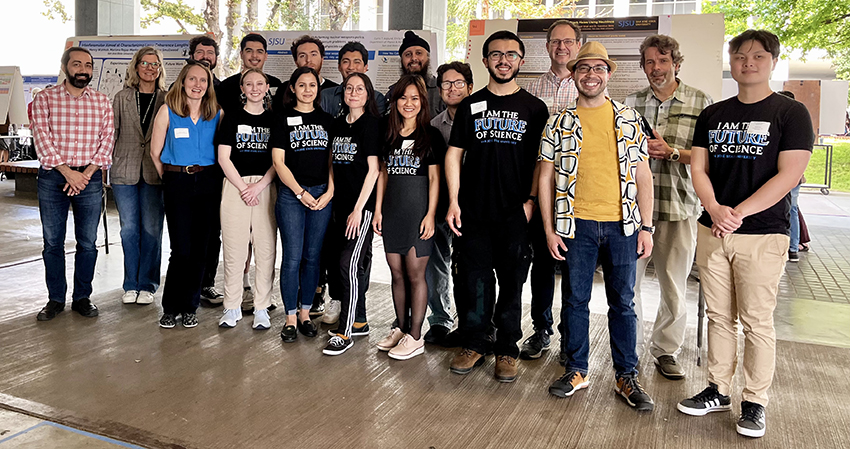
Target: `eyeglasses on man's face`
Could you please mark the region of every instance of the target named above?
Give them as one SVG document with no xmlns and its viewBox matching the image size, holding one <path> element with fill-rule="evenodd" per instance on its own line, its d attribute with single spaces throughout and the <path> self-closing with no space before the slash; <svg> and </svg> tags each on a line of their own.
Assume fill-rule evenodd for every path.
<svg viewBox="0 0 850 449">
<path fill-rule="evenodd" d="M 592 66 L 585 64 L 577 65 L 575 68 L 576 73 L 582 74 L 586 74 L 593 70 L 593 73 L 601 75 L 609 72 L 609 67 L 606 65 L 598 65 Z"/>
<path fill-rule="evenodd" d="M 498 51 L 492 51 L 487 54 L 489 60 L 495 62 L 501 60 L 503 56 L 510 62 L 516 62 L 524 57 L 517 52 L 513 51 L 504 52 Z"/>
<path fill-rule="evenodd" d="M 443 90 L 448 90 L 453 86 L 458 89 L 462 89 L 466 87 L 466 81 L 464 80 L 456 80 L 454 81 L 443 81 L 440 85 Z"/>
<path fill-rule="evenodd" d="M 557 48 L 558 47 L 562 44 L 567 47 L 575 45 L 578 41 L 575 39 L 568 38 L 566 39 L 552 39 L 548 41 L 548 44 L 552 46 Z"/>
</svg>

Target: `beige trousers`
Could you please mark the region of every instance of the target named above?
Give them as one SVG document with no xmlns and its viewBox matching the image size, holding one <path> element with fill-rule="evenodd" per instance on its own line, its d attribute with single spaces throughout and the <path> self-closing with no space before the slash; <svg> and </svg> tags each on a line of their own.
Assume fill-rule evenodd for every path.
<svg viewBox="0 0 850 449">
<path fill-rule="evenodd" d="M 706 303 L 708 322 L 708 381 L 717 385 L 720 394 L 729 395 L 738 359 L 738 320 L 743 326 L 744 342 L 743 368 L 745 385 L 742 394 L 743 400 L 768 405 L 767 391 L 772 383 L 775 367 L 775 330 L 773 324 L 773 313 L 775 308 L 779 281 L 785 266 L 790 237 L 779 234 L 752 235 L 734 234 L 719 239 L 712 236 L 709 228 L 699 225 L 696 258 Z"/>
<path fill-rule="evenodd" d="M 225 178 L 223 183 L 221 209 L 220 207 L 225 289 L 224 294 L 224 308 L 229 309 L 237 309 L 241 306 L 243 290 L 242 277 L 248 253 L 249 242 L 253 244 L 253 254 L 256 270 L 254 300 L 254 306 L 256 310 L 264 309 L 270 306 L 275 267 L 277 229 L 274 211 L 276 200 L 276 190 L 273 183 L 259 195 L 259 204 L 252 207 L 245 205 L 237 188 Z M 260 180 L 262 176 L 247 176 L 242 178 L 246 183 L 254 183 Z"/>
<path fill-rule="evenodd" d="M 634 304 L 638 319 L 636 346 L 638 357 L 643 355 L 645 345 L 644 336 L 644 312 L 642 304 L 642 283 L 648 263 L 652 260 L 658 281 L 661 295 L 649 346 L 651 355 L 656 358 L 665 355 L 675 355 L 681 348 L 684 342 L 687 320 L 685 302 L 688 277 L 692 268 L 696 243 L 697 217 L 692 217 L 679 221 L 655 221 L 656 230 L 653 237 L 654 245 L 651 258 L 637 260 Z"/>
</svg>

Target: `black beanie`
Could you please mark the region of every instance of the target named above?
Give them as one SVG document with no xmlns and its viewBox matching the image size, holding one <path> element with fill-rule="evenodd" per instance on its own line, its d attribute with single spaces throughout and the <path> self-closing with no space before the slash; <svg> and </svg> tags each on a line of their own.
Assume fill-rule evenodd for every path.
<svg viewBox="0 0 850 449">
<path fill-rule="evenodd" d="M 400 47 L 399 48 L 399 56 L 401 56 L 407 48 L 414 46 L 420 46 L 430 53 L 430 47 L 428 42 L 416 34 L 412 31 L 406 31 L 404 38 Z"/>
</svg>

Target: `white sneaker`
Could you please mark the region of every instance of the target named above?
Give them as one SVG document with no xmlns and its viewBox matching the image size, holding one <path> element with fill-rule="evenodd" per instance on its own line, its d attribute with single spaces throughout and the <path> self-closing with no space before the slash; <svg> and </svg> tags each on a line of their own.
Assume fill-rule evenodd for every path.
<svg viewBox="0 0 850 449">
<path fill-rule="evenodd" d="M 269 315 L 267 309 L 261 309 L 259 310 L 255 310 L 254 314 L 253 325 L 253 329 L 258 330 L 268 330 L 270 327 L 270 320 Z"/>
<path fill-rule="evenodd" d="M 241 310 L 237 309 L 225 309 L 222 317 L 219 322 L 219 327 L 231 328 L 235 327 L 238 321 L 242 318 L 242 314 Z"/>
<path fill-rule="evenodd" d="M 132 290 L 125 292 L 122 297 L 122 303 L 125 304 L 132 304 L 137 302 L 138 291 Z"/>
<path fill-rule="evenodd" d="M 336 300 L 330 300 L 326 305 L 324 314 L 322 317 L 322 323 L 327 324 L 332 324 L 336 323 L 339 319 L 341 311 L 341 302 Z"/>
<path fill-rule="evenodd" d="M 397 327 L 393 327 L 389 335 L 377 343 L 377 348 L 382 351 L 389 351 L 396 346 L 405 334 Z"/>
<path fill-rule="evenodd" d="M 136 303 L 140 305 L 148 305 L 154 303 L 154 293 L 146 291 L 141 291 L 136 299 Z"/>
<path fill-rule="evenodd" d="M 388 354 L 390 358 L 398 360 L 407 360 L 416 356 L 424 353 L 424 341 L 423 337 L 418 340 L 414 339 L 410 334 L 405 334 L 396 346 L 389 350 Z"/>
</svg>

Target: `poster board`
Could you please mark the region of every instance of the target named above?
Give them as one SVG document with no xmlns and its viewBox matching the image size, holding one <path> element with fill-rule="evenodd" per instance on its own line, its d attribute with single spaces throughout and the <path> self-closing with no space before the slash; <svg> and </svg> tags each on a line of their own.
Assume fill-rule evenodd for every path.
<svg viewBox="0 0 850 449">
<path fill-rule="evenodd" d="M 28 105 L 32 100 L 32 90 L 35 88 L 40 88 L 42 89 L 49 85 L 55 85 L 58 80 L 58 76 L 54 75 L 35 75 L 33 76 L 23 76 L 23 85 L 25 101 Z"/>
<path fill-rule="evenodd" d="M 321 40 L 325 48 L 325 54 L 321 74 L 325 78 L 341 84 L 342 76 L 338 69 L 339 50 L 349 41 L 361 42 L 367 49 L 369 58 L 367 75 L 373 83 L 375 90 L 385 93 L 390 85 L 394 84 L 401 74 L 399 49 L 406 31 L 254 31 L 265 37 L 268 43 L 268 58 L 264 67 L 264 71 L 286 82 L 296 67 L 291 48 L 292 43 L 300 37 L 306 34 Z M 436 34 L 430 31 L 416 30 L 416 34 L 428 41 L 432 49 L 437 48 Z M 435 52 L 431 52 L 430 70 L 434 74 L 439 64 Z"/>
<path fill-rule="evenodd" d="M 152 46 L 159 49 L 163 54 L 165 81 L 167 86 L 174 82 L 189 56 L 189 41 L 194 35 L 163 35 L 161 36 L 98 36 L 76 37 L 69 38 L 66 42 L 65 47 L 78 46 L 88 49 L 92 54 L 94 66 L 90 86 L 112 99 L 116 93 L 123 89 L 129 63 L 135 53 L 141 48 L 147 46 Z M 65 78 L 60 73 L 60 81 Z"/>
<path fill-rule="evenodd" d="M 9 124 L 22 125 L 28 125 L 29 121 L 27 115 L 22 78 L 19 67 L 15 66 L 2 66 L 0 69 L 0 124 L 6 123 L 8 118 Z"/>
</svg>

